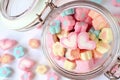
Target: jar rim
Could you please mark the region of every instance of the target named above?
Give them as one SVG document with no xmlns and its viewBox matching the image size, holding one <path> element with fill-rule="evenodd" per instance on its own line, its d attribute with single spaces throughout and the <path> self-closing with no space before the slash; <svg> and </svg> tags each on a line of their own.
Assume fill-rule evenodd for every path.
<svg viewBox="0 0 120 80">
<path fill-rule="evenodd" d="M 99 75 L 103 73 L 112 62 L 118 54 L 119 52 L 120 45 L 118 44 L 120 44 L 119 39 L 120 39 L 119 36 L 119 30 L 120 32 L 118 25 L 116 21 L 109 11 L 100 5 L 92 2 L 90 1 L 74 1 L 64 4 L 56 9 L 53 10 L 49 15 L 46 20 L 46 23 L 44 25 L 43 36 L 43 40 L 42 40 L 44 45 L 48 45 L 46 43 L 46 31 L 47 33 L 46 25 L 47 27 L 52 19 L 53 19 L 59 14 L 63 11 L 70 8 L 77 7 L 81 7 L 88 8 L 94 10 L 98 12 L 104 16 L 104 17 L 108 22 L 109 23 L 112 30 L 114 39 L 113 41 L 114 41 L 111 52 L 109 52 L 110 54 L 104 63 L 105 64 L 103 64 L 97 68 L 87 73 L 82 74 L 78 73 L 76 73 L 66 70 L 61 67 L 56 63 L 54 61 L 50 56 L 48 53 L 50 53 L 46 50 L 48 49 L 44 46 L 43 45 L 43 50 L 46 56 L 50 62 L 53 68 L 59 73 L 66 77 L 76 79 L 89 79 Z"/>
</svg>

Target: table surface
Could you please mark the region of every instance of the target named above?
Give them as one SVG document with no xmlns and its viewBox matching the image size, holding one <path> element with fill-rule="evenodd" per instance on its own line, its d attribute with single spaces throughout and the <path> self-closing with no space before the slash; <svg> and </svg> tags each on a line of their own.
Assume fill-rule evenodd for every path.
<svg viewBox="0 0 120 80">
<path fill-rule="evenodd" d="M 42 28 L 38 29 L 34 29 L 26 32 L 19 32 L 11 30 L 4 30 L 0 29 L 0 39 L 7 38 L 14 39 L 18 41 L 20 43 L 18 44 L 22 46 L 27 49 L 28 49 L 28 52 L 26 52 L 26 56 L 24 57 L 28 57 L 32 58 L 37 61 L 38 64 L 43 64 L 48 65 L 48 62 L 43 54 L 45 53 L 43 53 L 41 47 L 40 49 L 36 49 L 35 51 L 35 49 L 31 49 L 28 44 L 29 39 L 34 38 L 40 39 L 41 41 L 42 32 Z M 17 75 L 19 75 L 23 72 L 18 69 L 18 64 L 19 60 L 20 59 L 16 60 L 11 64 L 6 66 L 9 66 L 15 69 L 14 73 L 15 73 L 13 76 L 7 79 L 4 79 L 0 78 L 0 80 L 17 80 L 19 76 Z M 112 0 L 104 0 L 105 2 L 104 1 L 102 5 L 104 6 L 114 14 L 118 14 L 119 13 L 120 15 L 120 7 L 117 8 L 117 7 L 112 6 L 111 1 Z M 36 74 L 35 78 L 32 80 L 47 80 L 47 79 L 46 75 L 40 75 Z M 103 75 L 102 75 L 98 77 L 93 79 L 94 80 L 109 80 Z M 63 77 L 62 76 L 60 80 L 71 80 L 66 78 Z M 11 50 L 9 51 L 5 51 L 8 52 L 12 53 L 13 51 Z M 0 50 L 0 53 L 2 53 L 4 52 Z M 69 0 L 63 0 L 66 2 Z M 62 3 L 63 3 L 63 1 L 59 2 Z M 50 71 L 53 71 L 51 68 Z M 5 27 L 1 25 L 0 25 L 0 26 Z M 5 65 L 0 65 L 3 66 Z M 41 44 L 42 46 L 42 43 Z"/>
</svg>

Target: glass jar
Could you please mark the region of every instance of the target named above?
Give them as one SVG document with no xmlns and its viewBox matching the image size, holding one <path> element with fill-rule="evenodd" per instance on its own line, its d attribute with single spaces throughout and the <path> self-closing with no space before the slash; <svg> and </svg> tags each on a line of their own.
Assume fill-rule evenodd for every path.
<svg viewBox="0 0 120 80">
<path fill-rule="evenodd" d="M 119 46 L 120 48 L 119 43 L 120 45 L 119 38 L 120 40 L 119 35 L 119 29 L 117 21 L 114 19 L 110 12 L 103 7 L 95 3 L 87 1 L 72 1 L 74 2 L 70 2 L 63 5 L 57 8 L 56 8 L 53 10 L 52 11 L 46 19 L 46 21 L 44 25 L 42 26 L 44 27 L 43 34 L 43 50 L 46 56 L 50 62 L 52 67 L 59 73 L 64 76 L 72 79 L 79 80 L 84 80 L 93 78 L 102 74 L 103 73 L 105 73 L 115 62 L 118 56 L 119 52 Z M 111 42 L 112 49 L 107 53 L 108 54 L 104 56 L 99 63 L 99 65 L 97 67 L 90 71 L 85 73 L 79 73 L 72 71 L 65 70 L 64 68 L 60 66 L 56 60 L 52 57 L 51 52 L 48 46 L 49 42 L 49 38 L 47 37 L 50 37 L 46 34 L 49 32 L 49 28 L 51 21 L 53 21 L 58 15 L 65 10 L 72 8 L 77 8 L 75 7 L 88 8 L 94 10 L 100 13 L 101 14 L 102 14 L 109 24 L 112 30 L 114 39 L 113 40 L 112 44 Z M 110 75 L 109 76 L 110 78 Z"/>
<path fill-rule="evenodd" d="M 51 64 L 51 65 L 57 72 L 66 77 L 77 80 L 84 80 L 93 78 L 98 76 L 104 73 L 105 73 L 106 76 L 111 79 L 116 79 L 120 77 L 116 77 L 111 71 L 116 65 L 119 65 L 119 62 L 120 58 L 118 58 L 119 54 L 120 43 L 119 40 L 120 40 L 119 33 L 120 29 L 119 29 L 117 21 L 114 18 L 108 10 L 98 4 L 88 1 L 72 1 L 68 3 L 62 5 L 58 7 L 57 7 L 55 3 L 57 1 L 49 0 L 48 0 L 43 1 L 44 5 L 45 8 L 44 8 L 41 10 L 40 6 L 37 5 L 37 7 L 33 8 L 33 13 L 29 14 L 27 11 L 28 15 L 24 14 L 25 17 L 21 19 L 18 19 L 21 17 L 17 16 L 8 16 L 5 11 L 6 11 L 5 5 L 8 5 L 5 3 L 9 1 L 5 0 L 4 0 L 0 2 L 5 4 L 1 4 L 2 8 L 1 6 L 2 16 L 3 14 L 2 19 L 5 22 L 7 19 L 8 23 L 6 26 L 8 26 L 10 24 L 17 25 L 17 24 L 22 22 L 22 20 L 27 20 L 29 21 L 24 23 L 23 24 L 23 25 L 18 28 L 14 28 L 12 27 L 11 29 L 19 30 L 20 31 L 24 31 L 29 30 L 34 27 L 33 26 L 37 24 L 41 24 L 44 29 L 43 30 L 43 36 L 42 41 L 43 45 L 42 47 L 45 55 L 48 59 Z M 48 47 L 48 39 L 46 38 L 49 38 L 47 34 L 48 32 L 51 21 L 52 21 L 63 11 L 72 8 L 76 8 L 74 7 L 88 8 L 96 11 L 102 15 L 107 21 L 109 23 L 110 27 L 112 30 L 113 36 L 113 40 L 111 44 L 112 49 L 99 61 L 99 65 L 90 71 L 85 73 L 78 73 L 71 71 L 66 70 L 60 66 L 58 64 L 52 57 L 50 53 L 50 51 Z M 41 11 L 39 13 L 39 7 Z M 3 16 L 7 18 L 3 19 Z M 45 13 L 49 13 L 50 14 L 45 14 Z M 31 19 L 33 20 L 29 20 L 29 19 L 33 18 Z M 46 5 L 45 3 L 47 1 Z M 38 15 L 38 16 L 36 15 L 37 13 Z M 29 9 L 28 11 L 30 11 Z M 107 70 L 107 74 L 106 72 Z"/>
</svg>

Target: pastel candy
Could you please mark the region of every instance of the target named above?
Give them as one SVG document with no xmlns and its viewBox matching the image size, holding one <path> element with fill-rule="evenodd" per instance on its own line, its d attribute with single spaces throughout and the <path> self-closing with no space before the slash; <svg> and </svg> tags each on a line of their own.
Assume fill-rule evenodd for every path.
<svg viewBox="0 0 120 80">
<path fill-rule="evenodd" d="M 80 49 L 84 49 L 91 50 L 95 49 L 96 45 L 97 44 L 93 41 L 89 40 L 89 34 L 86 32 L 82 32 L 78 34 L 78 46 Z"/>
<path fill-rule="evenodd" d="M 70 60 L 75 60 L 80 59 L 80 49 L 76 48 L 78 49 L 70 50 L 70 49 L 66 52 L 65 57 Z"/>
<path fill-rule="evenodd" d="M 90 33 L 94 33 L 95 30 L 92 26 L 89 31 Z"/>
<path fill-rule="evenodd" d="M 93 33 L 95 34 L 98 39 L 100 32 L 99 30 L 95 30 Z"/>
<path fill-rule="evenodd" d="M 59 76 L 55 73 L 54 72 L 50 72 L 47 76 L 47 80 L 59 80 Z"/>
<path fill-rule="evenodd" d="M 108 25 L 106 21 L 102 16 L 99 16 L 95 18 L 92 22 L 93 26 L 95 30 L 100 30 L 105 27 L 108 27 Z"/>
<path fill-rule="evenodd" d="M 29 46 L 34 49 L 36 49 L 40 47 L 40 40 L 33 38 L 29 40 Z"/>
<path fill-rule="evenodd" d="M 92 18 L 93 19 L 97 18 L 97 17 L 101 15 L 97 12 L 93 10 L 90 10 L 88 14 L 88 16 Z"/>
<path fill-rule="evenodd" d="M 120 7 L 120 0 L 112 0 L 112 4 L 117 7 Z"/>
<path fill-rule="evenodd" d="M 71 16 L 64 16 L 61 23 L 62 23 L 62 30 L 68 31 L 72 30 L 74 25 L 75 25 L 75 21 L 73 17 Z"/>
<path fill-rule="evenodd" d="M 113 39 L 113 36 L 111 28 L 103 28 L 100 33 L 99 38 L 103 40 L 102 41 L 106 43 L 110 43 Z"/>
<path fill-rule="evenodd" d="M 31 72 L 25 72 L 21 75 L 21 79 L 19 80 L 33 80 L 34 74 Z"/>
<path fill-rule="evenodd" d="M 11 63 L 14 59 L 14 56 L 13 56 L 9 54 L 3 54 L 1 57 L 1 63 L 3 64 L 7 64 Z"/>
<path fill-rule="evenodd" d="M 92 24 L 92 18 L 88 16 L 85 20 L 84 22 L 89 23 L 87 24 Z"/>
<path fill-rule="evenodd" d="M 66 30 L 61 30 L 61 32 L 57 34 L 57 37 L 60 39 L 64 37 L 67 37 L 69 33 L 70 32 L 64 31 Z"/>
<path fill-rule="evenodd" d="M 76 8 L 75 11 L 75 15 L 74 15 L 76 20 L 79 21 L 83 21 L 88 17 L 89 9 L 85 8 Z"/>
<path fill-rule="evenodd" d="M 78 60 L 76 61 L 76 65 L 75 72 L 82 73 L 88 72 L 92 69 L 94 64 L 94 60 L 92 59 L 90 60 L 84 60 L 86 61 L 82 60 Z"/>
<path fill-rule="evenodd" d="M 101 59 L 103 55 L 104 54 L 102 54 L 99 52 L 95 50 L 93 50 L 93 54 L 95 59 Z"/>
<path fill-rule="evenodd" d="M 17 41 L 15 40 L 7 39 L 4 39 L 0 40 L 0 48 L 3 50 L 7 50 L 13 47 L 17 44 Z"/>
<path fill-rule="evenodd" d="M 92 0 L 90 1 L 97 2 L 95 3 L 101 4 L 103 0 Z"/>
<path fill-rule="evenodd" d="M 13 54 L 15 57 L 16 58 L 20 58 L 24 56 L 25 55 L 23 47 L 19 46 L 19 47 L 14 48 Z"/>
<path fill-rule="evenodd" d="M 110 45 L 107 43 L 99 42 L 98 44 L 97 42 L 96 51 L 97 51 L 102 54 L 103 54 L 107 53 L 110 49 Z"/>
<path fill-rule="evenodd" d="M 65 53 L 65 48 L 58 42 L 57 42 L 53 44 L 52 49 L 54 55 L 57 56 L 63 57 Z"/>
<path fill-rule="evenodd" d="M 92 59 L 93 56 L 92 51 L 84 51 L 86 52 L 81 52 L 80 55 L 80 59 L 83 60 L 88 60 Z"/>
<path fill-rule="evenodd" d="M 76 22 L 76 23 L 74 28 L 76 33 L 85 32 L 86 32 L 88 25 L 87 23 L 83 22 Z"/>
<path fill-rule="evenodd" d="M 37 65 L 36 72 L 39 74 L 45 74 L 48 70 L 47 66 L 43 65 L 39 65 L 38 67 Z"/>
<path fill-rule="evenodd" d="M 91 33 L 89 33 L 90 39 L 96 42 L 97 43 L 99 41 L 95 34 Z"/>
<path fill-rule="evenodd" d="M 19 63 L 19 68 L 24 71 L 29 71 L 34 67 L 35 63 L 34 61 L 28 58 L 23 58 Z"/>
<path fill-rule="evenodd" d="M 72 32 L 67 36 L 69 37 L 64 37 L 60 39 L 60 43 L 64 46 L 63 47 L 71 49 L 76 49 L 77 47 L 77 33 L 73 32 Z"/>
<path fill-rule="evenodd" d="M 71 70 L 70 71 L 74 69 L 75 69 L 76 65 L 76 63 L 68 60 L 65 60 L 64 64 L 64 68 L 67 70 Z"/>
<path fill-rule="evenodd" d="M 74 14 L 74 9 L 68 9 L 66 10 L 61 13 L 61 16 L 66 16 Z"/>
<path fill-rule="evenodd" d="M 6 78 L 11 76 L 13 72 L 11 68 L 7 67 L 1 67 L 0 70 L 0 77 Z"/>
<path fill-rule="evenodd" d="M 55 34 L 60 32 L 61 30 L 60 25 L 60 21 L 59 20 L 55 20 L 55 22 L 54 20 L 50 26 L 49 30 L 51 34 Z"/>
</svg>

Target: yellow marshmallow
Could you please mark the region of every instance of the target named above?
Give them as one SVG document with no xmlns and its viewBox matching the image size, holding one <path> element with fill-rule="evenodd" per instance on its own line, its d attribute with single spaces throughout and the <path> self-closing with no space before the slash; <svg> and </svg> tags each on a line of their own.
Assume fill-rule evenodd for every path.
<svg viewBox="0 0 120 80">
<path fill-rule="evenodd" d="M 57 34 L 58 38 L 60 39 L 64 37 L 67 37 L 69 33 L 66 31 L 62 30 L 61 32 Z"/>
<path fill-rule="evenodd" d="M 111 46 L 107 43 L 104 43 L 100 41 L 97 45 L 96 50 L 97 51 L 101 53 L 102 54 L 104 54 L 109 51 L 110 47 Z"/>
<path fill-rule="evenodd" d="M 93 57 L 92 52 L 93 51 L 87 51 L 80 53 L 80 56 L 81 60 L 88 60 L 92 59 L 92 55 Z"/>
<path fill-rule="evenodd" d="M 90 39 L 96 42 L 97 44 L 99 40 L 98 39 L 95 34 L 91 33 L 89 33 Z"/>
<path fill-rule="evenodd" d="M 76 65 L 76 63 L 74 62 L 70 62 L 72 61 L 65 60 L 64 64 L 64 68 L 67 70 L 71 70 L 75 69 Z"/>
<path fill-rule="evenodd" d="M 112 30 L 109 28 L 103 28 L 100 33 L 99 38 L 103 40 L 102 41 L 106 43 L 110 43 L 113 39 L 113 37 Z"/>
<path fill-rule="evenodd" d="M 40 74 L 45 74 L 48 70 L 47 66 L 43 65 L 39 65 L 38 67 L 37 65 L 36 72 Z"/>
<path fill-rule="evenodd" d="M 65 53 L 66 50 L 65 49 L 59 42 L 55 42 L 57 43 L 54 43 L 52 47 L 53 53 L 55 56 L 59 56 L 63 57 Z"/>
</svg>

